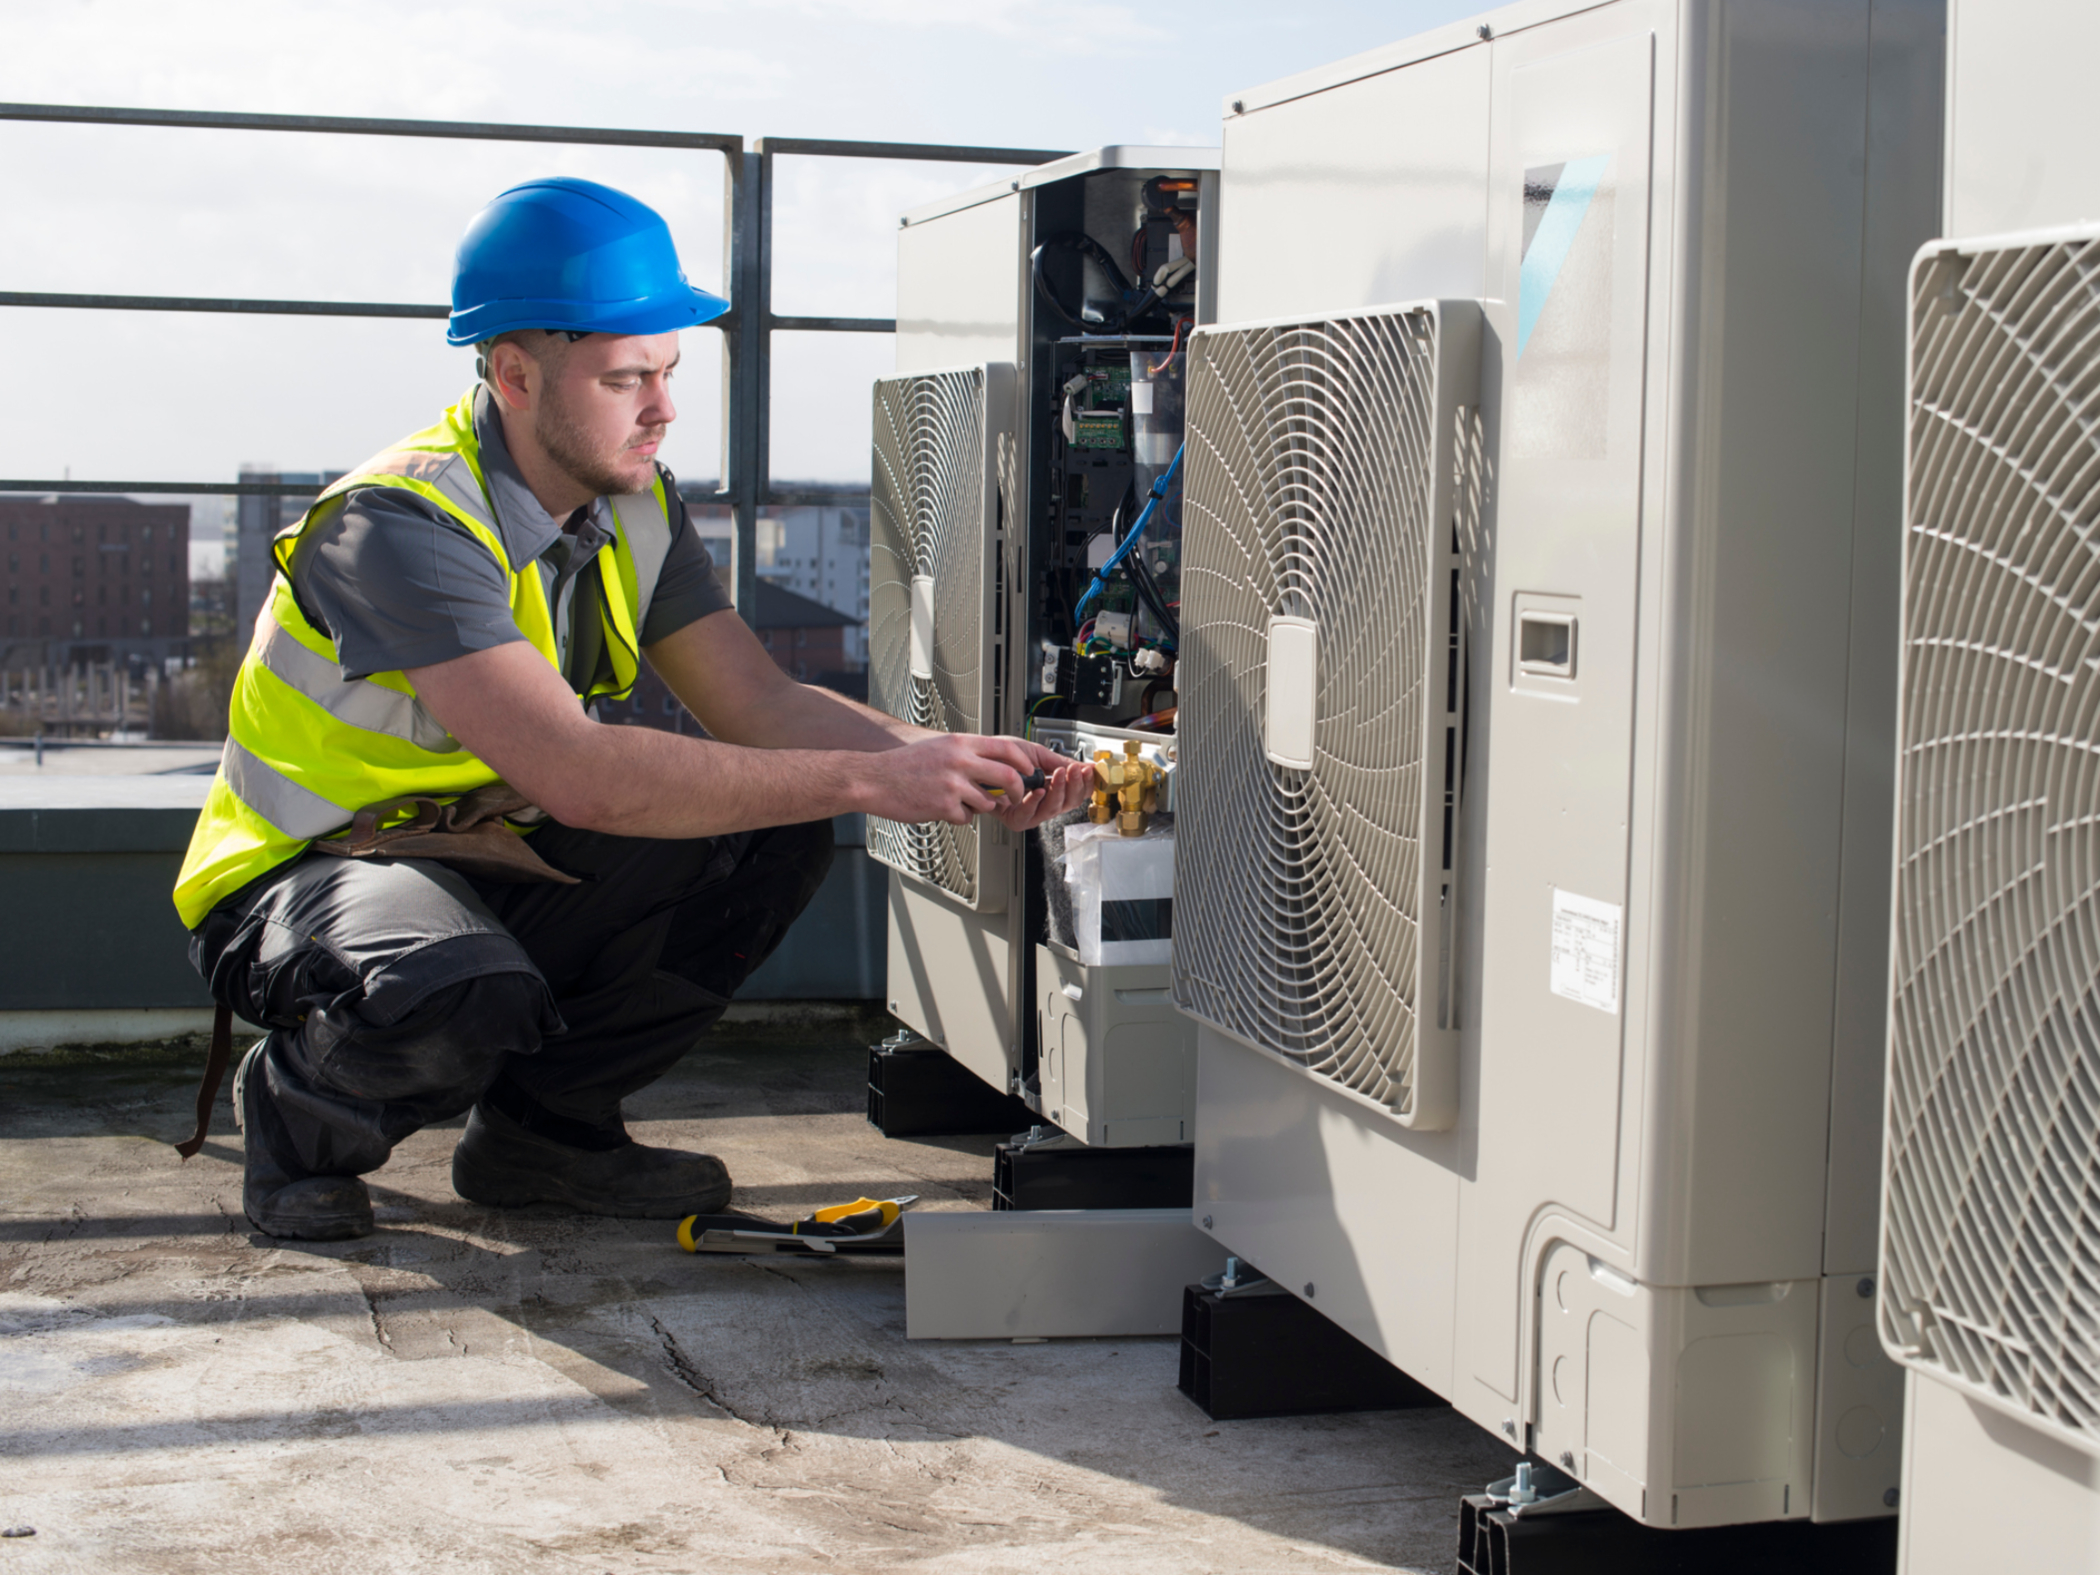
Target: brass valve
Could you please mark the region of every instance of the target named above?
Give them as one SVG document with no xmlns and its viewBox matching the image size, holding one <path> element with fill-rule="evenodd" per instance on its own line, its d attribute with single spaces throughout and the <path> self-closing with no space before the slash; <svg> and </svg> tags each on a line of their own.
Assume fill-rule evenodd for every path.
<svg viewBox="0 0 2100 1575">
<path fill-rule="evenodd" d="M 1126 740 L 1122 758 L 1105 749 L 1097 752 L 1093 761 L 1095 787 L 1088 816 L 1095 825 L 1115 820 L 1120 835 L 1130 837 L 1141 835 L 1158 806 L 1158 785 L 1163 768 L 1142 757 L 1140 740 Z"/>
</svg>

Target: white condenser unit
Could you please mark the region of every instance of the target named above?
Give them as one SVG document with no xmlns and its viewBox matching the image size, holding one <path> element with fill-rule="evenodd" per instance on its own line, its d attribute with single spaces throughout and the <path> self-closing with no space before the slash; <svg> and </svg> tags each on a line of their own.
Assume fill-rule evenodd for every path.
<svg viewBox="0 0 2100 1575">
<path fill-rule="evenodd" d="M 930 728 L 1017 733 L 1040 727 L 1045 742 L 1079 756 L 1136 742 L 1151 765 L 1172 772 L 1174 734 L 1119 726 L 1146 717 L 1143 699 L 1169 689 L 1164 658 L 1137 650 L 1143 618 L 1123 613 L 1127 660 L 1054 658 L 1072 633 L 1055 627 L 1083 586 L 1100 535 L 1131 528 L 1137 471 L 1170 436 L 1163 424 L 1177 401 L 1152 391 L 1178 385 L 1187 332 L 1209 315 L 1207 252 L 1214 243 L 1217 159 L 1214 150 L 1109 146 L 908 213 L 900 226 L 897 375 L 876 384 L 871 586 L 871 701 Z M 870 821 L 870 852 L 890 866 L 889 1009 L 994 1087 L 1014 1092 L 1079 1143 L 1111 1147 L 1187 1143 L 1194 1110 L 1194 1026 L 1172 1006 L 1165 961 L 1087 965 L 1065 924 L 1064 864 L 988 817 L 969 828 Z M 1170 887 L 1148 905 L 1165 915 Z"/>
<path fill-rule="evenodd" d="M 1012 428 L 1013 366 L 995 361 L 955 370 L 904 374 L 875 383 L 870 535 L 870 699 L 876 708 L 922 727 L 943 731 L 1001 731 L 999 608 L 1001 524 L 1018 481 Z M 868 847 L 878 861 L 975 912 L 997 911 L 1005 905 L 1011 873 L 1000 822 L 910 824 L 869 817 Z"/>
<path fill-rule="evenodd" d="M 1637 1520 L 1659 1529 L 1887 1515 L 1897 1488 L 1902 1379 L 1873 1336 L 1898 592 L 1905 267 L 1937 211 L 1943 13 L 1933 0 L 1614 0 L 1523 5 L 1230 98 L 1225 122 L 1216 320 L 1190 346 L 1174 992 L 1199 1028 L 1196 1217 L 1223 1245 L 1492 1430 Z"/>
<path fill-rule="evenodd" d="M 1480 306 L 1464 300 L 1279 324 L 1199 330 L 1191 343 L 1189 422 L 1202 447 L 1186 494 L 1182 749 L 1191 767 L 1179 777 L 1176 962 L 1182 1005 L 1199 1019 L 1335 1082 L 1423 1131 L 1449 1127 L 1457 1110 L 1456 862 L 1462 707 L 1461 538 L 1478 543 Z"/>
<path fill-rule="evenodd" d="M 1890 1353 L 1908 1368 L 1902 1566 L 1908 1575 L 1944 1575 L 2003 1562 L 2007 1548 L 2038 1570 L 2100 1567 L 2100 891 L 2100 425 L 2100 178 L 2092 162 L 2088 64 L 2100 47 L 2100 13 L 2085 5 L 1959 0 L 1950 27 L 1946 233 L 1920 251 L 1911 271 L 1907 465 L 1880 1331 Z"/>
</svg>

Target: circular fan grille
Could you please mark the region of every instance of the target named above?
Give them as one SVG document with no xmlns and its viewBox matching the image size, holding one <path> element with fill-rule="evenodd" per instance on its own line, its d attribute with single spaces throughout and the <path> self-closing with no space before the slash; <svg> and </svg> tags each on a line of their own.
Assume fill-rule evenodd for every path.
<svg viewBox="0 0 2100 1575">
<path fill-rule="evenodd" d="M 1411 1109 L 1424 990 L 1424 792 L 1442 793 L 1443 759 L 1425 775 L 1425 711 L 1442 553 L 1435 514 L 1434 318 L 1418 311 L 1198 336 L 1189 372 L 1180 685 L 1175 963 L 1177 1000 L 1193 1014 L 1404 1113 Z M 1264 745 L 1268 625 L 1273 616 L 1308 617 L 1318 625 L 1318 693 L 1310 771 L 1272 764 Z"/>
<path fill-rule="evenodd" d="M 2092 415 L 2100 372 L 2100 243 L 2088 239 L 1943 257 L 1918 269 L 1913 322 L 1886 1208 L 1884 1331 L 1917 1362 L 2091 1441 L 2100 1430 L 2100 906 L 2100 434 Z"/>
<path fill-rule="evenodd" d="M 984 726 L 982 694 L 985 521 L 983 373 L 967 370 L 880 380 L 875 385 L 871 512 L 870 701 L 877 708 L 930 730 L 976 732 Z M 979 838 L 976 824 L 901 823 L 870 816 L 868 851 L 883 863 L 971 903 L 978 894 Z M 923 576 L 933 581 L 929 678 L 913 674 L 910 663 L 913 581 Z"/>
</svg>

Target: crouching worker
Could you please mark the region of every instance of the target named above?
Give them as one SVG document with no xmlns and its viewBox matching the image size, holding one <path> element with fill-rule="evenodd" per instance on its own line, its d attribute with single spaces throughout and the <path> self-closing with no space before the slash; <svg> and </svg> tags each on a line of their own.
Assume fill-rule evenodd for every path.
<svg viewBox="0 0 2100 1575">
<path fill-rule="evenodd" d="M 621 1104 L 689 1050 L 808 903 L 832 859 L 831 816 L 859 810 L 914 823 L 994 813 L 1019 830 L 1080 803 L 1086 769 L 1020 739 L 932 733 L 786 677 L 731 608 L 657 451 L 675 412 L 670 390 L 681 330 L 715 318 L 727 303 L 687 284 L 661 217 L 619 191 L 556 178 L 505 191 L 473 221 L 458 254 L 448 341 L 476 347 L 478 384 L 435 422 L 336 481 L 273 546 L 277 575 L 234 689 L 228 743 L 174 892 L 196 964 L 221 1006 L 269 1029 L 238 1067 L 234 1095 L 245 1138 L 244 1212 L 270 1236 L 332 1240 L 372 1230 L 366 1175 L 410 1132 L 472 1110 L 451 1171 L 460 1196 L 493 1207 L 551 1204 L 602 1215 L 665 1219 L 724 1208 L 732 1182 L 717 1158 L 638 1144 L 624 1130 Z M 705 740 L 599 722 L 595 710 L 629 695 L 644 657 L 707 729 Z"/>
</svg>

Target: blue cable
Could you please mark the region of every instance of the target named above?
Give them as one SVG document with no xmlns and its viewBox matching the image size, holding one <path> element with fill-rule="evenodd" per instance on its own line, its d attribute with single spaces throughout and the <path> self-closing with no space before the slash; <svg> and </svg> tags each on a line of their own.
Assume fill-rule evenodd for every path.
<svg viewBox="0 0 2100 1575">
<path fill-rule="evenodd" d="M 1135 547 L 1151 518 L 1173 484 L 1185 449 L 1185 443 L 1178 447 L 1171 463 L 1152 486 L 1147 504 L 1126 536 L 1108 558 L 1076 605 L 1073 619 L 1075 629 L 1083 625 L 1086 607 L 1106 588 L 1107 579 Z"/>
</svg>

